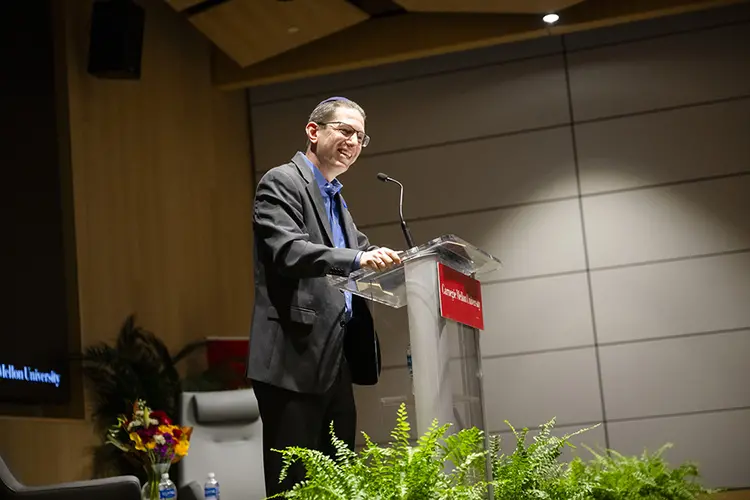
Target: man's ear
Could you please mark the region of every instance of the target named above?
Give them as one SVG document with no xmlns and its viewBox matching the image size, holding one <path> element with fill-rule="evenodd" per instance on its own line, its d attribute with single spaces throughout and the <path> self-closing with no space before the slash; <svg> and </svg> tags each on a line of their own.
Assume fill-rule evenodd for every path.
<svg viewBox="0 0 750 500">
<path fill-rule="evenodd" d="M 318 133 L 320 129 L 319 125 L 313 122 L 309 122 L 306 126 L 306 133 L 308 140 L 312 143 L 316 143 L 318 138 Z"/>
</svg>

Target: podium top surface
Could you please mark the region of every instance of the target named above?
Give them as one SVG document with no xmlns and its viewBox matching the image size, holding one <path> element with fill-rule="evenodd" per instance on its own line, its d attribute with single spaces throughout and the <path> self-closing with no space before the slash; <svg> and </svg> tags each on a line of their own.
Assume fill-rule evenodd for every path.
<svg viewBox="0 0 750 500">
<path fill-rule="evenodd" d="M 328 276 L 329 282 L 334 286 L 373 301 L 397 308 L 407 304 L 404 267 L 418 260 L 431 258 L 464 274 L 474 277 L 480 281 L 489 274 L 500 269 L 503 265 L 499 259 L 480 249 L 453 234 L 449 234 L 431 240 L 426 243 L 402 252 L 400 264 L 386 271 L 380 272 L 364 269 L 357 270 L 346 277 Z"/>
</svg>

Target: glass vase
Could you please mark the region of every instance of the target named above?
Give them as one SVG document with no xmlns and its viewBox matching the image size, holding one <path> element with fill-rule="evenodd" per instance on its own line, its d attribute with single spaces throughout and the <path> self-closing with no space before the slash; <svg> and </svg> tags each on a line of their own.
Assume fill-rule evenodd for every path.
<svg viewBox="0 0 750 500">
<path fill-rule="evenodd" d="M 171 462 L 158 462 L 149 464 L 144 467 L 146 473 L 147 479 L 141 490 L 141 500 L 159 500 L 159 482 L 160 484 L 162 474 L 167 473 L 169 470 Z"/>
</svg>

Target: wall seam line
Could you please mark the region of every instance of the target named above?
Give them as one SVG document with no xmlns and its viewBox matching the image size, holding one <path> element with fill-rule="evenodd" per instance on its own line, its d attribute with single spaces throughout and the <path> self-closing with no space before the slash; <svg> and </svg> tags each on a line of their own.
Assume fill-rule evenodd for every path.
<svg viewBox="0 0 750 500">
<path fill-rule="evenodd" d="M 698 410 L 681 412 L 666 414 L 653 415 L 634 417 L 615 418 L 609 420 L 608 423 L 617 423 L 640 422 L 650 420 L 656 420 L 668 418 L 672 418 L 687 417 L 708 414 L 716 414 L 747 411 L 750 410 L 750 406 L 739 406 L 737 407 L 718 408 L 706 410 Z M 605 422 L 599 421 L 581 421 L 583 422 L 563 423 L 556 423 L 554 427 L 588 427 L 599 424 L 606 428 Z M 508 430 L 492 430 L 488 432 L 491 434 L 512 434 L 512 431 Z M 529 426 L 529 429 L 538 428 L 538 426 L 533 427 Z"/>
<path fill-rule="evenodd" d="M 582 195 L 580 167 L 575 121 L 575 113 L 571 86 L 570 67 L 565 37 L 561 39 L 565 78 L 565 82 L 570 124 L 570 130 L 578 200 L 578 205 L 581 228 L 581 235 L 584 257 L 586 275 L 593 341 L 594 353 L 598 382 L 600 403 L 602 415 L 605 447 L 610 449 L 610 440 L 607 425 L 607 413 L 601 363 L 597 324 L 591 275 L 590 264 L 584 209 L 584 203 Z"/>
</svg>

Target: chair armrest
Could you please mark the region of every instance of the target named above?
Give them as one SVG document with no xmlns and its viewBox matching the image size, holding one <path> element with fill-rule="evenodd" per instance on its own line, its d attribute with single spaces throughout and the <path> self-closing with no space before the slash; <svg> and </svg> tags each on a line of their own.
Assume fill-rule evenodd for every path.
<svg viewBox="0 0 750 500">
<path fill-rule="evenodd" d="M 185 484 L 179 488 L 178 497 L 179 500 L 204 500 L 204 494 L 203 487 L 196 481 L 192 481 L 186 484 Z"/>
<path fill-rule="evenodd" d="M 139 479 L 134 476 L 121 476 L 117 477 L 64 483 L 46 486 L 18 486 L 10 496 L 16 500 L 140 500 L 141 488 Z"/>
</svg>

